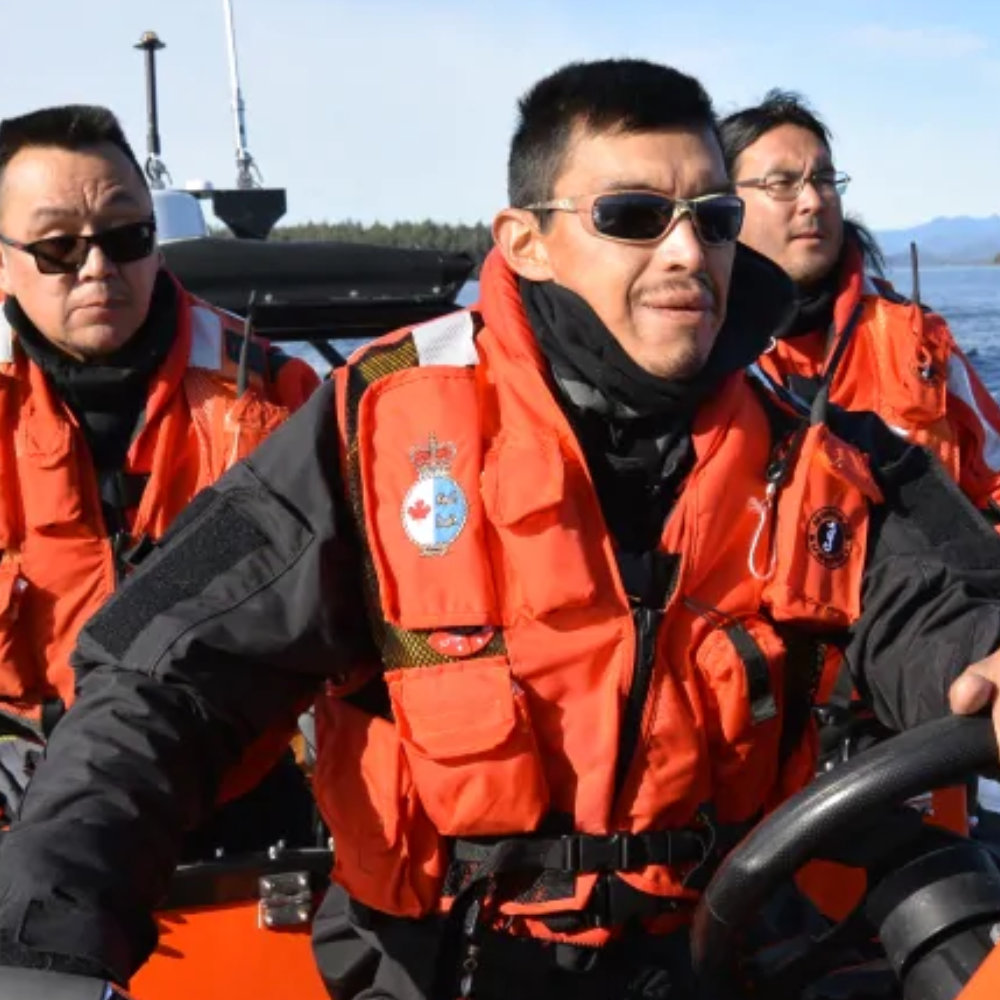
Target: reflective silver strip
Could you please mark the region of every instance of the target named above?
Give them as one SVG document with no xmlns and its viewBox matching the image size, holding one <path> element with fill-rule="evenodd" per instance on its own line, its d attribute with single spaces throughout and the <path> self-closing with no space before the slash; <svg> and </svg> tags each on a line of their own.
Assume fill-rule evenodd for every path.
<svg viewBox="0 0 1000 1000">
<path fill-rule="evenodd" d="M 950 393 L 963 401 L 976 415 L 982 428 L 984 436 L 983 458 L 994 473 L 1000 471 L 1000 434 L 984 416 L 977 402 L 966 363 L 963 357 L 957 354 L 952 354 L 949 360 L 948 371 L 948 389 Z"/>
<path fill-rule="evenodd" d="M 0 363 L 10 363 L 14 361 L 13 352 L 13 331 L 2 309 L 0 309 Z"/>
<path fill-rule="evenodd" d="M 195 305 L 191 310 L 192 341 L 189 362 L 190 366 L 217 371 L 221 369 L 222 357 L 222 321 L 211 309 Z"/>
<path fill-rule="evenodd" d="M 420 365 L 472 366 L 478 363 L 478 356 L 475 345 L 475 328 L 471 314 L 467 310 L 444 316 L 414 328 L 412 332 Z"/>
</svg>

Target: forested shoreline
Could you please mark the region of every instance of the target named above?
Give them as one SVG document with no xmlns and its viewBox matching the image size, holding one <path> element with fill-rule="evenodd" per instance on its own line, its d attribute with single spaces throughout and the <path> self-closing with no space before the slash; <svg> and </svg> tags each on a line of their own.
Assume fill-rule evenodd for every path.
<svg viewBox="0 0 1000 1000">
<path fill-rule="evenodd" d="M 395 247 L 409 247 L 468 253 L 476 263 L 476 273 L 493 243 L 489 226 L 483 223 L 472 225 L 438 223 L 430 220 L 418 222 L 397 222 L 390 225 L 379 223 L 367 225 L 351 220 L 339 222 L 310 222 L 293 225 L 278 225 L 269 237 L 274 240 L 321 240 L 354 242 Z"/>
</svg>

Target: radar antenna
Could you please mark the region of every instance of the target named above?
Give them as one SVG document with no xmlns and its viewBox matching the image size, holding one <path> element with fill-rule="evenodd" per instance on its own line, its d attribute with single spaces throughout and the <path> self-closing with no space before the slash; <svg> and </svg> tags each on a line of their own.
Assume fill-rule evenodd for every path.
<svg viewBox="0 0 1000 1000">
<path fill-rule="evenodd" d="M 261 187 L 262 178 L 257 165 L 247 147 L 246 132 L 244 112 L 245 108 L 239 81 L 239 74 L 235 38 L 235 31 L 231 0 L 223 0 L 226 23 L 231 88 L 235 130 L 237 176 L 236 180 L 237 188 L 243 190 Z"/>
</svg>

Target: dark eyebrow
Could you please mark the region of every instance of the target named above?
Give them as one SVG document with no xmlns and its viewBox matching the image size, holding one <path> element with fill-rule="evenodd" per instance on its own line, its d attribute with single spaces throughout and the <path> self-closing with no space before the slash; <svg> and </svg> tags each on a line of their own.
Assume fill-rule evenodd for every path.
<svg viewBox="0 0 1000 1000">
<path fill-rule="evenodd" d="M 771 167 L 760 176 L 766 176 L 764 177 L 778 174 L 796 177 L 800 176 L 803 172 L 800 167 L 782 166 L 780 165 Z M 818 171 L 833 171 L 836 169 L 830 157 L 826 157 L 821 159 L 812 166 L 808 172 L 810 173 Z"/>
<path fill-rule="evenodd" d="M 40 223 L 79 219 L 79 213 L 73 209 L 68 209 L 58 206 L 42 205 L 32 210 L 30 218 L 32 222 Z M 101 206 L 101 211 L 121 207 L 143 207 L 139 201 L 127 190 L 119 189 Z"/>
<path fill-rule="evenodd" d="M 659 189 L 651 187 L 646 182 L 635 180 L 630 180 L 626 178 L 617 178 L 619 179 L 605 181 L 598 185 L 601 191 L 610 193 L 624 191 L 647 191 L 666 194 Z M 701 192 L 698 196 L 733 193 L 734 187 L 730 181 L 720 181 Z"/>
</svg>

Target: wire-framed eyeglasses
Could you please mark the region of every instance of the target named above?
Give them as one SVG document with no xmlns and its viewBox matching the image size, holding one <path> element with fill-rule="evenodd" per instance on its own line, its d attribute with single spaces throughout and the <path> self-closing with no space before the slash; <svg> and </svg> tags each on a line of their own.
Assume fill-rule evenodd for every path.
<svg viewBox="0 0 1000 1000">
<path fill-rule="evenodd" d="M 822 199 L 829 200 L 843 194 L 851 179 L 848 174 L 831 169 L 819 169 L 808 173 L 797 173 L 776 171 L 759 178 L 750 178 L 734 183 L 736 188 L 753 188 L 761 190 L 772 199 L 779 201 L 792 201 L 798 198 L 808 182 Z"/>
</svg>

